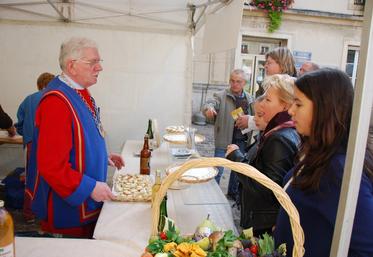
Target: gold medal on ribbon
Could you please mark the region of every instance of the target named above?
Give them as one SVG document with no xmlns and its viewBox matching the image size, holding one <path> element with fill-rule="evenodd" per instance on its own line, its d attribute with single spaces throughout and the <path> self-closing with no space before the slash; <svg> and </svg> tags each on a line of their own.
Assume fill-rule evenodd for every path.
<svg viewBox="0 0 373 257">
<path fill-rule="evenodd" d="M 99 126 L 99 130 L 100 134 L 104 139 L 105 133 L 105 132 L 102 124 L 100 122 Z"/>
</svg>

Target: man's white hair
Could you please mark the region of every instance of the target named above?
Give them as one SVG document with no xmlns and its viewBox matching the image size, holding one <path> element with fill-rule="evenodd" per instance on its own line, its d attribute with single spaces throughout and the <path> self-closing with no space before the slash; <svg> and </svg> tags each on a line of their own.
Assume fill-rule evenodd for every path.
<svg viewBox="0 0 373 257">
<path fill-rule="evenodd" d="M 82 53 L 83 49 L 88 48 L 97 48 L 97 44 L 92 40 L 86 38 L 82 38 L 74 37 L 62 43 L 60 50 L 59 63 L 62 70 L 64 71 L 66 67 L 67 60 L 72 59 L 76 60 L 82 57 Z"/>
<path fill-rule="evenodd" d="M 230 73 L 230 77 L 231 79 L 232 75 L 239 75 L 247 82 L 249 79 L 247 72 L 246 74 L 244 70 L 240 69 L 235 69 Z"/>
</svg>

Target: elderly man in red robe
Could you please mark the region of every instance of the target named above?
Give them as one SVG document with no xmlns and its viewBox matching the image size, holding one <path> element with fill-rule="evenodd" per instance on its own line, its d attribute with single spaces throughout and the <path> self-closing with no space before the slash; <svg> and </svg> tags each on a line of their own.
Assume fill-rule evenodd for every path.
<svg viewBox="0 0 373 257">
<path fill-rule="evenodd" d="M 91 238 L 103 201 L 112 200 L 114 196 L 106 183 L 107 168 L 108 164 L 120 168 L 124 166 L 124 162 L 120 156 L 115 154 L 107 155 L 103 129 L 101 122 L 99 109 L 87 88 L 97 83 L 98 74 L 102 71 L 101 60 L 97 46 L 93 41 L 83 38 L 72 38 L 61 45 L 59 61 L 62 73 L 51 81 L 39 104 L 36 114 L 33 141 L 30 164 L 31 170 L 27 175 L 26 189 L 32 200 L 32 210 L 41 221 L 41 227 L 43 231 L 64 236 L 75 237 Z"/>
</svg>

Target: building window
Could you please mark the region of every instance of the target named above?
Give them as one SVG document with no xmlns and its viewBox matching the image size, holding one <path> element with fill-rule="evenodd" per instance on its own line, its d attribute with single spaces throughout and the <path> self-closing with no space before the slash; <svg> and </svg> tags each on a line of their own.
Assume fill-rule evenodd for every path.
<svg viewBox="0 0 373 257">
<path fill-rule="evenodd" d="M 269 53 L 269 51 L 271 47 L 271 45 L 267 44 L 260 44 L 259 47 L 260 47 L 259 52 L 260 54 L 265 55 L 268 51 Z"/>
<path fill-rule="evenodd" d="M 365 0 L 354 0 L 354 4 L 357 5 L 365 5 Z"/>
<path fill-rule="evenodd" d="M 355 46 L 348 46 L 347 53 L 346 63 L 345 67 L 345 71 L 349 76 L 350 77 L 353 84 L 354 86 L 355 84 L 357 71 L 357 67 L 359 55 L 359 47 Z"/>
<path fill-rule="evenodd" d="M 248 44 L 246 43 L 242 43 L 241 46 L 241 53 L 244 54 L 248 54 L 249 53 L 248 48 Z"/>
<path fill-rule="evenodd" d="M 353 10 L 353 15 L 363 15 L 364 8 L 366 0 L 348 0 L 348 8 L 349 10 Z"/>
</svg>

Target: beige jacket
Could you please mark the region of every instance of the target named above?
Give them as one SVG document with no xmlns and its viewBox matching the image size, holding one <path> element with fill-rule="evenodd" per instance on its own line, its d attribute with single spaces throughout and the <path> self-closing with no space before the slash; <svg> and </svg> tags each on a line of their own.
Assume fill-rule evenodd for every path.
<svg viewBox="0 0 373 257">
<path fill-rule="evenodd" d="M 236 107 L 235 102 L 235 98 L 233 94 L 230 90 L 230 87 L 224 90 L 213 94 L 213 99 L 209 99 L 203 107 L 203 114 L 209 107 L 213 107 L 216 110 L 217 114 L 214 121 L 215 125 L 214 131 L 215 143 L 215 148 L 226 148 L 228 144 L 232 144 L 232 140 L 234 125 L 234 121 L 232 117 L 231 113 Z M 252 104 L 255 99 L 246 93 L 245 94 L 249 104 L 248 114 L 253 116 L 253 109 Z M 251 138 L 251 133 L 248 133 L 248 137 Z"/>
</svg>

